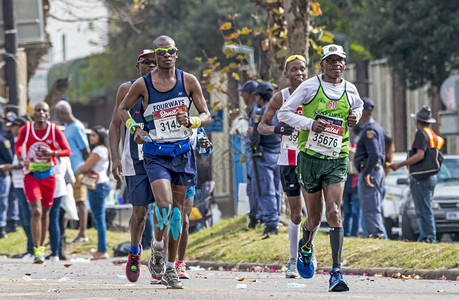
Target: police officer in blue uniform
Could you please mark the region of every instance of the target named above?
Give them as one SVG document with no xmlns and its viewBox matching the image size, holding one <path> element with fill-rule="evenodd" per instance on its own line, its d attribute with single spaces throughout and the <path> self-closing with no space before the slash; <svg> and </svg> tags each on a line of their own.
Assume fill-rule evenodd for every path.
<svg viewBox="0 0 459 300">
<path fill-rule="evenodd" d="M 253 229 L 255 228 L 258 222 L 259 215 L 258 214 L 258 201 L 253 193 L 254 189 L 254 180 L 253 167 L 251 159 L 247 160 L 248 165 L 247 184 L 246 193 L 248 197 L 249 201 L 249 205 L 250 209 L 248 214 L 249 220 L 248 228 Z M 237 91 L 240 92 L 243 99 L 246 105 L 246 111 L 249 122 L 253 113 L 256 109 L 257 105 L 255 100 L 256 96 L 252 94 L 258 86 L 257 81 L 249 80 L 244 83 L 242 87 L 238 88 Z M 244 140 L 244 145 L 247 152 L 250 153 L 250 139 L 246 136 Z M 253 128 L 249 128 L 249 133 L 250 135 Z"/>
<path fill-rule="evenodd" d="M 371 117 L 374 109 L 374 102 L 369 98 L 362 98 L 364 103 L 364 107 L 360 123 L 362 130 L 359 136 L 356 152 L 354 160 L 355 166 L 359 172 L 358 179 L 358 195 L 360 200 L 362 213 L 362 219 L 370 237 L 377 238 L 385 238 L 386 236 L 382 218 L 382 196 L 384 176 L 385 145 L 384 132 L 381 126 Z"/>
<path fill-rule="evenodd" d="M 8 200 L 11 183 L 11 178 L 8 172 L 7 172 L 2 168 L 0 168 L 0 238 L 6 237 L 5 226 L 6 228 L 7 222 Z M 12 154 L 11 144 L 9 140 L 2 134 L 0 137 L 0 165 L 11 164 L 13 155 Z"/>
<path fill-rule="evenodd" d="M 281 192 L 280 169 L 277 163 L 280 151 L 280 135 L 276 134 L 268 135 L 260 135 L 257 130 L 258 125 L 262 118 L 263 114 L 267 110 L 267 105 L 273 94 L 274 89 L 270 83 L 264 81 L 259 84 L 253 93 L 257 98 L 257 106 L 252 115 L 249 124 L 253 129 L 250 139 L 252 152 L 251 157 L 253 165 L 253 180 L 252 185 L 254 190 L 254 194 L 257 195 L 259 215 L 262 222 L 266 225 L 263 235 L 270 234 L 278 234 L 277 228 L 279 220 L 281 201 Z M 274 117 L 272 121 L 267 125 L 278 125 L 277 117 Z"/>
<path fill-rule="evenodd" d="M 11 232 L 15 232 L 18 230 L 17 226 L 19 222 L 20 218 L 19 213 L 19 204 L 14 192 L 14 188 L 12 184 L 9 191 L 8 203 L 7 220 L 6 231 L 7 233 Z M 4 119 L 5 131 L 5 137 L 9 140 L 12 152 L 14 148 L 15 138 L 10 127 L 12 123 L 16 120 L 17 116 L 14 112 L 9 111 L 5 115 Z"/>
</svg>

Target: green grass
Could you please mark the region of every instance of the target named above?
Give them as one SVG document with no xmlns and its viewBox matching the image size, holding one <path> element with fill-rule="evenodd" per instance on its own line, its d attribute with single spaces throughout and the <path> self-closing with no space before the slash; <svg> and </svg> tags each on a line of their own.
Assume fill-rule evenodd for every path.
<svg viewBox="0 0 459 300">
<path fill-rule="evenodd" d="M 265 240 L 259 235 L 264 229 L 260 227 L 254 230 L 246 231 L 246 217 L 241 217 L 221 221 L 213 227 L 191 235 L 189 242 L 186 256 L 187 260 L 202 261 L 211 261 L 235 263 L 283 264 L 287 262 L 289 254 L 289 245 L 286 225 L 279 228 L 280 234 L 271 236 Z M 444 269 L 459 268 L 459 244 L 450 244 L 444 243 L 430 244 L 411 242 L 354 238 L 345 238 L 343 247 L 342 260 L 347 262 L 345 266 L 357 268 L 390 267 L 412 269 Z M 0 240 L 0 253 L 12 255 L 25 252 L 25 245 L 26 241 L 24 233 L 20 231 L 8 234 L 8 238 Z M 319 232 L 315 240 L 316 257 L 321 267 L 331 266 L 331 252 L 328 235 Z M 89 229 L 88 234 L 91 242 L 80 244 L 68 243 L 66 255 L 77 254 L 90 256 L 90 249 L 97 249 L 97 232 L 93 229 Z M 115 245 L 129 240 L 129 233 L 108 231 L 107 240 L 111 255 Z M 66 230 L 69 243 L 77 234 L 77 230 Z M 142 259 L 148 259 L 150 251 L 143 251 Z"/>
<path fill-rule="evenodd" d="M 212 228 L 203 230 L 191 236 L 187 251 L 187 260 L 204 260 L 237 263 L 250 262 L 264 264 L 285 264 L 289 256 L 288 230 L 286 226 L 281 227 L 278 235 L 271 235 L 267 240 L 257 235 L 264 230 L 260 228 L 246 232 L 246 222 L 245 217 L 222 220 Z M 356 268 L 379 267 L 388 267 L 412 269 L 442 269 L 459 268 L 459 244 L 450 244 L 444 243 L 430 244 L 411 242 L 354 238 L 345 238 L 343 247 L 342 260 L 347 261 L 346 266 Z M 318 232 L 315 241 L 316 256 L 319 265 L 323 267 L 332 265 L 329 235 Z"/>
<path fill-rule="evenodd" d="M 89 238 L 89 243 L 83 243 L 73 244 L 72 241 L 78 234 L 78 230 L 66 229 L 67 241 L 67 248 L 65 252 L 67 255 L 72 254 L 80 254 L 88 257 L 92 255 L 90 250 L 93 249 L 97 250 L 97 231 L 93 228 L 87 230 L 87 234 Z M 0 254 L 5 255 L 12 256 L 16 254 L 21 254 L 27 252 L 26 244 L 27 240 L 23 230 L 20 227 L 17 232 L 7 234 L 7 238 L 0 239 Z M 107 231 L 107 241 L 109 252 L 112 256 L 113 252 L 113 247 L 119 244 L 130 240 L 130 234 L 127 232 L 121 232 Z M 51 253 L 49 244 L 46 247 L 46 255 Z M 45 243 L 48 242 L 49 235 L 48 234 Z"/>
</svg>

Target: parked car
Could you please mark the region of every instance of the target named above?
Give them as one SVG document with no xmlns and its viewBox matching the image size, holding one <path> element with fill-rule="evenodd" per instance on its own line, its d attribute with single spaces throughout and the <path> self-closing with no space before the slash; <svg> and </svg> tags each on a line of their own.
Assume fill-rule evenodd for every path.
<svg viewBox="0 0 459 300">
<path fill-rule="evenodd" d="M 408 240 L 417 240 L 419 233 L 419 228 L 416 214 L 409 187 L 409 175 L 406 168 L 402 168 L 395 172 L 390 173 L 386 178 L 386 194 L 383 201 L 383 210 L 384 224 L 390 238 L 396 238 L 399 236 Z M 453 240 L 459 240 L 459 155 L 445 155 L 442 167 L 437 177 L 438 181 L 434 193 L 434 197 L 432 203 L 432 208 L 434 213 L 437 236 L 437 240 L 441 240 L 442 236 L 446 233 L 450 234 Z M 406 154 L 398 154 L 394 157 L 394 161 L 401 161 L 406 158 Z"/>
<path fill-rule="evenodd" d="M 401 218 L 402 212 L 401 210 L 404 204 L 410 196 L 410 190 L 408 185 L 409 181 L 409 174 L 407 168 L 403 167 L 394 172 L 390 172 L 385 178 L 385 194 L 382 203 L 382 208 L 383 222 L 389 239 L 396 239 L 401 236 Z M 400 162 L 406 159 L 407 153 L 395 153 L 393 160 L 395 162 Z"/>
</svg>

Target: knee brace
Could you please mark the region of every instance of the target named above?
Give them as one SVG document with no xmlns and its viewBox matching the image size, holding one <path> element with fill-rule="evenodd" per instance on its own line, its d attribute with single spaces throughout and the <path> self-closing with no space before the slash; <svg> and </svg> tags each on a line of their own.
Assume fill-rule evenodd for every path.
<svg viewBox="0 0 459 300">
<path fill-rule="evenodd" d="M 182 232 L 182 223 L 180 210 L 176 207 L 175 207 L 172 214 L 167 234 L 169 235 L 170 232 L 172 232 L 172 236 L 175 241 L 179 238 L 179 236 Z"/>
<path fill-rule="evenodd" d="M 155 214 L 157 222 L 156 227 L 158 227 L 162 231 L 165 225 L 166 227 L 169 221 L 169 217 L 171 213 L 171 204 L 169 204 L 167 211 L 166 208 L 162 208 L 162 215 L 157 205 L 155 208 Z"/>
</svg>

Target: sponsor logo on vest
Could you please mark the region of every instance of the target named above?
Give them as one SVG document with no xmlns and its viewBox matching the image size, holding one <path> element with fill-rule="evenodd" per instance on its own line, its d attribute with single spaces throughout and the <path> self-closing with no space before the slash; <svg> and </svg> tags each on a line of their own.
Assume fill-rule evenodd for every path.
<svg viewBox="0 0 459 300">
<path fill-rule="evenodd" d="M 153 111 L 159 111 L 165 109 L 173 108 L 179 106 L 186 105 L 185 100 L 187 99 L 185 98 L 175 98 L 177 99 L 169 100 L 166 102 L 158 104 L 152 104 Z"/>
<path fill-rule="evenodd" d="M 161 118 L 167 118 L 165 117 L 175 116 L 177 113 L 177 109 L 174 109 L 169 111 L 162 110 L 164 111 L 160 111 L 160 114 Z"/>
<path fill-rule="evenodd" d="M 329 132 L 334 134 L 338 134 L 339 132 L 340 131 L 336 128 L 334 128 L 329 126 L 325 128 L 324 131 Z"/>
</svg>

